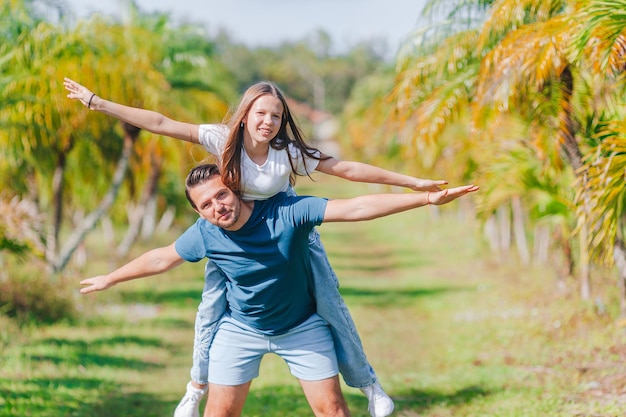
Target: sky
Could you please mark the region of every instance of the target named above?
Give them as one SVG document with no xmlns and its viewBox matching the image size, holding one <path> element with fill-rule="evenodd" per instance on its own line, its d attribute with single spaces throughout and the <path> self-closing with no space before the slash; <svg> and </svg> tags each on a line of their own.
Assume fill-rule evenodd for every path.
<svg viewBox="0 0 626 417">
<path fill-rule="evenodd" d="M 273 46 L 284 41 L 298 41 L 322 28 L 330 35 L 334 46 L 333 52 L 343 52 L 350 46 L 362 41 L 383 39 L 388 47 L 387 56 L 393 57 L 404 39 L 418 26 L 420 14 L 427 0 L 218 0 L 136 0 L 140 10 L 148 12 L 158 11 L 170 13 L 175 22 L 180 21 L 204 24 L 209 35 L 213 36 L 222 28 L 226 29 L 233 39 L 252 47 L 261 46 Z M 121 16 L 126 0 L 65 0 L 72 10 L 80 17 L 86 17 L 93 12 Z"/>
</svg>

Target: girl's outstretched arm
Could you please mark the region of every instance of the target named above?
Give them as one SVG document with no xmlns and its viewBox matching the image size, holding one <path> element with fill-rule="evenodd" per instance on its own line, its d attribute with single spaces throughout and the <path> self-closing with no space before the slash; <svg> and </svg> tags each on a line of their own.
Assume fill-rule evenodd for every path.
<svg viewBox="0 0 626 417">
<path fill-rule="evenodd" d="M 383 184 L 409 188 L 415 191 L 440 191 L 442 185 L 446 185 L 448 181 L 442 180 L 433 180 L 417 178 L 373 166 L 368 164 L 352 161 L 344 161 L 331 157 L 320 160 L 316 170 L 327 174 L 332 175 L 352 181 L 359 182 Z"/>
<path fill-rule="evenodd" d="M 198 143 L 198 125 L 173 120 L 157 112 L 123 105 L 106 100 L 100 97 L 82 85 L 68 78 L 64 78 L 64 86 L 69 93 L 67 98 L 77 99 L 88 108 L 116 118 L 124 122 L 153 133 L 191 142 Z"/>
</svg>

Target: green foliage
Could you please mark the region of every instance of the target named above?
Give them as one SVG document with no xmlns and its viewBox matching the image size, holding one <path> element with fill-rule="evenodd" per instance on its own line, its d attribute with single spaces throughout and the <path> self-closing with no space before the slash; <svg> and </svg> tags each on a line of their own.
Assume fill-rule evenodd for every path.
<svg viewBox="0 0 626 417">
<path fill-rule="evenodd" d="M 606 242 L 614 242 L 616 238 L 622 239 L 626 237 L 623 229 L 623 217 L 626 210 L 626 190 L 624 186 L 626 165 L 626 129 L 616 123 L 604 127 L 598 131 L 598 135 L 603 137 L 602 143 L 596 146 L 586 162 L 589 176 L 586 193 L 579 195 L 579 199 L 589 198 L 590 202 L 580 201 L 579 209 L 587 222 L 591 225 L 592 234 L 588 242 L 590 251 L 605 265 L 612 265 L 614 252 L 612 245 L 606 245 Z"/>
<path fill-rule="evenodd" d="M 194 162 L 189 155 L 190 145 L 178 141 L 151 136 L 146 140 L 134 140 L 134 147 L 121 188 L 111 180 L 118 167 L 124 167 L 123 139 L 125 134 L 115 119 L 90 112 L 79 103 L 68 99 L 62 85 L 63 77 L 76 79 L 103 97 L 134 106 L 157 110 L 179 120 L 220 121 L 228 109 L 228 103 L 235 94 L 232 81 L 226 69 L 216 60 L 213 45 L 194 25 L 174 27 L 166 15 L 140 15 L 131 3 L 129 9 L 130 21 L 123 24 L 99 18 L 79 22 L 71 27 L 34 19 L 37 2 L 16 1 L 2 2 L 0 32 L 4 37 L 0 43 L 0 128 L 2 188 L 10 196 L 26 196 L 37 203 L 44 229 L 48 231 L 46 258 L 51 265 L 62 265 L 74 249 L 57 241 L 65 222 L 72 222 L 80 237 L 84 230 L 79 221 L 112 201 L 118 201 L 111 208 L 114 219 L 126 220 L 127 206 L 150 200 L 146 193 L 159 191 L 159 179 L 173 175 L 184 176 L 187 167 Z M 181 199 L 159 200 L 158 209 L 163 213 Z M 15 251 L 21 248 L 11 244 L 20 240 L 10 239 L 4 243 Z M 153 178 L 157 185 L 149 188 L 143 186 Z"/>
<path fill-rule="evenodd" d="M 21 242 L 14 239 L 9 238 L 6 236 L 0 236 L 0 251 L 6 251 L 12 254 L 20 257 L 24 257 L 29 251 L 29 246 L 26 244 Z"/>
</svg>

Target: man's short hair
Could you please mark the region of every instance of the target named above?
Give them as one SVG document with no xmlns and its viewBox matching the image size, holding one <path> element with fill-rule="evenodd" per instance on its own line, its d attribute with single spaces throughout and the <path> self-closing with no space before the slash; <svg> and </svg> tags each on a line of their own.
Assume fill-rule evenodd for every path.
<svg viewBox="0 0 626 417">
<path fill-rule="evenodd" d="M 185 194 L 192 207 L 197 210 L 196 205 L 191 198 L 189 193 L 190 189 L 194 188 L 199 185 L 203 184 L 215 175 L 220 175 L 219 167 L 215 164 L 202 164 L 191 169 L 187 176 L 185 183 Z"/>
</svg>

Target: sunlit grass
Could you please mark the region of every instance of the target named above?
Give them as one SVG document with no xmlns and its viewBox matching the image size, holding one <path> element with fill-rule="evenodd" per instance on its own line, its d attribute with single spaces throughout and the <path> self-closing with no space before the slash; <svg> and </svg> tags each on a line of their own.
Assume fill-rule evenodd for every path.
<svg viewBox="0 0 626 417">
<path fill-rule="evenodd" d="M 341 291 L 355 319 L 368 356 L 385 388 L 396 399 L 396 416 L 416 417 L 481 416 L 623 416 L 626 404 L 626 338 L 615 317 L 615 291 L 609 278 L 596 271 L 593 290 L 601 302 L 582 303 L 577 299 L 574 281 L 567 292 L 558 289 L 551 269 L 544 267 L 529 269 L 518 266 L 513 253 L 496 260 L 479 242 L 480 232 L 470 215 L 460 216 L 455 206 L 436 212 L 426 208 L 370 222 L 321 225 L 322 238 L 341 283 Z M 195 310 L 200 299 L 204 263 L 184 265 L 165 275 L 122 284 L 106 292 L 88 296 L 76 296 L 81 316 L 76 323 L 16 329 L 12 324 L 0 330 L 0 416 L 170 416 L 189 379 Z M 263 362 L 260 376 L 254 383 L 243 414 L 247 416 L 308 416 L 312 415 L 298 384 L 280 358 L 269 356 Z M 77 283 L 82 276 L 105 272 L 118 263 L 99 239 L 91 237 L 90 246 L 99 252 L 85 271 L 70 271 L 67 278 Z M 368 189 L 341 182 L 307 184 L 299 192 L 335 197 L 354 195 Z M 366 400 L 358 390 L 343 386 L 353 416 L 368 417 Z M 133 249 L 133 255 L 176 238 L 174 233 Z"/>
</svg>

